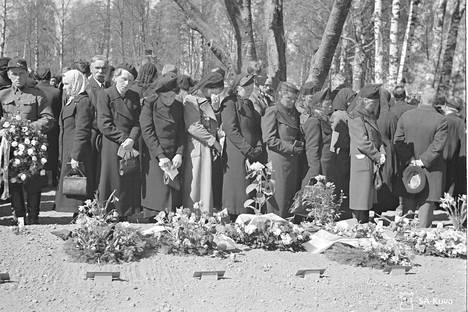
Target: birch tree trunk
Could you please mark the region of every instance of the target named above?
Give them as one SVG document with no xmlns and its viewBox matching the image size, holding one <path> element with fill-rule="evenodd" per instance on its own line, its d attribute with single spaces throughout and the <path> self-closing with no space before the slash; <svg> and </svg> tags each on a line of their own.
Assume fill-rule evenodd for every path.
<svg viewBox="0 0 468 312">
<path fill-rule="evenodd" d="M 107 60 L 109 59 L 110 49 L 110 39 L 111 35 L 110 24 L 111 20 L 110 11 L 111 1 L 109 0 L 107 0 L 106 5 L 106 17 L 104 30 L 105 34 L 105 49 L 106 53 L 105 55 Z"/>
<path fill-rule="evenodd" d="M 430 82 L 433 87 L 436 87 L 436 83 L 438 82 L 437 77 L 439 77 L 438 73 L 440 70 L 440 62 L 442 53 L 443 35 L 443 28 L 446 9 L 447 4 L 448 0 L 438 0 L 434 5 L 434 18 L 432 30 L 432 38 L 431 47 L 429 55 L 429 61 L 432 66 L 430 67 L 429 76 Z"/>
<path fill-rule="evenodd" d="M 417 11 L 420 0 L 411 0 L 410 3 L 409 11 L 408 15 L 408 19 L 401 51 L 400 63 L 399 66 L 397 79 L 397 83 L 401 83 L 403 79 L 405 71 L 405 67 L 409 44 L 413 41 L 414 31 L 416 26 L 417 16 L 418 12 Z"/>
<path fill-rule="evenodd" d="M 321 89 L 328 73 L 336 47 L 340 39 L 344 24 L 351 5 L 352 0 L 335 0 L 323 34 L 319 48 L 312 59 L 311 69 L 308 76 L 308 81 L 312 82 L 313 88 L 317 90 Z"/>
<path fill-rule="evenodd" d="M 225 0 L 224 2 L 226 7 L 229 19 L 234 29 L 237 47 L 237 72 L 242 71 L 247 66 L 249 61 L 257 61 L 257 56 L 255 43 L 252 24 L 251 0 Z"/>
<path fill-rule="evenodd" d="M 34 49 L 33 47 L 34 53 L 34 70 L 37 70 L 39 62 L 39 15 L 40 11 L 38 7 L 37 0 L 35 0 L 34 3 L 35 14 L 34 15 Z"/>
<path fill-rule="evenodd" d="M 266 0 L 264 4 L 265 23 L 266 35 L 266 47 L 268 63 L 267 72 L 268 77 L 271 78 L 274 90 L 280 81 L 286 81 L 286 46 L 284 36 L 283 11 L 283 0 Z"/>
<path fill-rule="evenodd" d="M 389 54 L 389 63 L 388 86 L 392 89 L 396 85 L 397 81 L 399 60 L 398 45 L 399 20 L 400 16 L 400 0 L 392 0 L 392 15 L 390 25 L 390 31 Z"/>
<path fill-rule="evenodd" d="M 442 67 L 440 79 L 440 82 L 438 86 L 438 92 L 444 95 L 447 95 L 449 91 L 453 64 L 453 61 L 456 48 L 458 33 L 460 22 L 465 11 L 466 4 L 464 0 L 455 0 L 455 8 L 451 18 L 448 35 L 445 48 L 445 52 L 443 56 Z"/>
<path fill-rule="evenodd" d="M 375 83 L 383 83 L 383 45 L 381 29 L 382 29 L 382 0 L 375 0 L 374 5 L 374 33 L 375 51 L 374 49 L 375 54 L 374 58 L 375 62 L 374 69 L 374 79 Z"/>
<path fill-rule="evenodd" d="M 221 43 L 218 34 L 218 28 L 206 23 L 199 9 L 192 3 L 188 0 L 173 0 L 180 8 L 183 12 L 186 17 L 188 26 L 199 33 L 205 39 L 205 43 L 222 64 L 227 68 L 228 72 L 234 72 L 234 67 L 230 55 L 225 52 L 229 50 Z"/>
<path fill-rule="evenodd" d="M 1 33 L 0 52 L 0 57 L 4 57 L 5 48 L 6 44 L 6 40 L 7 20 L 7 0 L 3 0 L 2 7 L 2 20 Z"/>
</svg>

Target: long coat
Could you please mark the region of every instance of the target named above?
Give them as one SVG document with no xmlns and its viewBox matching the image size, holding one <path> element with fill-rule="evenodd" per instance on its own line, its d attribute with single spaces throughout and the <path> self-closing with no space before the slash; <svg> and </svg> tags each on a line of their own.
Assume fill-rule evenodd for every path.
<svg viewBox="0 0 468 312">
<path fill-rule="evenodd" d="M 247 99 L 238 99 L 234 97 L 229 97 L 223 102 L 222 115 L 223 122 L 222 127 L 226 135 L 226 166 L 224 178 L 222 197 L 222 207 L 228 209 L 229 213 L 236 214 L 246 213 L 246 210 L 243 205 L 248 198 L 246 192 L 246 188 L 250 182 L 246 178 L 247 173 L 245 163 L 247 158 L 252 162 L 258 159 L 252 159 L 250 154 L 255 147 L 262 147 L 261 119 L 260 115 L 255 109 L 252 102 Z"/>
<path fill-rule="evenodd" d="M 455 113 L 447 114 L 446 118 L 448 129 L 447 141 L 443 153 L 443 157 L 446 163 L 446 169 L 444 183 L 444 192 L 447 192 L 452 195 L 461 194 L 466 193 L 466 189 L 462 188 L 467 184 L 462 182 L 466 177 L 466 170 L 463 170 L 465 163 L 465 158 L 461 156 L 463 152 L 461 150 L 465 134 L 465 125 L 461 116 Z"/>
<path fill-rule="evenodd" d="M 397 119 L 399 119 L 403 113 L 404 113 L 409 110 L 415 109 L 417 107 L 407 103 L 403 100 L 394 100 L 393 105 L 390 106 L 390 111 L 394 113 L 397 117 Z"/>
<path fill-rule="evenodd" d="M 90 102 L 87 93 L 79 94 L 70 104 L 64 106 L 59 118 L 60 131 L 59 142 L 59 147 L 61 164 L 61 174 L 55 201 L 57 211 L 66 212 L 76 212 L 78 206 L 82 204 L 83 200 L 93 196 L 94 186 L 94 172 L 89 170 L 94 159 L 91 147 L 91 129 L 95 114 L 94 108 Z M 70 173 L 71 167 L 67 164 L 73 159 L 80 162 L 80 169 L 87 177 L 87 192 L 86 196 L 67 196 L 62 193 L 63 179 Z"/>
<path fill-rule="evenodd" d="M 407 165 L 413 159 L 422 161 L 424 165 L 423 169 L 427 177 L 427 181 L 425 190 L 415 196 L 407 193 L 403 189 L 403 196 L 415 198 L 418 203 L 423 203 L 426 201 L 431 201 L 438 202 L 442 194 L 443 186 L 444 169 L 445 165 L 443 159 L 443 150 L 447 140 L 447 120 L 441 115 L 431 106 L 419 106 L 418 108 L 405 112 L 400 118 L 398 122 L 394 140 L 398 155 L 403 164 Z M 400 170 L 404 170 L 403 166 Z"/>
<path fill-rule="evenodd" d="M 382 138 L 384 149 L 385 147 L 386 160 L 381 169 L 383 183 L 382 188 L 378 190 L 377 194 L 378 210 L 383 211 L 394 209 L 398 204 L 398 199 L 396 195 L 396 191 L 398 167 L 398 161 L 393 142 L 394 136 L 396 129 L 398 118 L 392 111 L 386 111 L 380 113 L 377 123 Z"/>
<path fill-rule="evenodd" d="M 47 139 L 49 144 L 47 152 L 48 161 L 46 167 L 52 171 L 56 172 L 58 168 L 59 142 L 59 126 L 57 122 L 47 133 Z M 47 82 L 39 82 L 36 86 L 44 92 L 51 108 L 54 117 L 57 121 L 59 118 L 60 112 L 62 105 L 61 93 L 58 89 L 53 87 Z"/>
<path fill-rule="evenodd" d="M 173 91 L 168 92 L 160 93 L 153 97 L 148 98 L 143 101 L 143 105 L 140 117 L 140 124 L 143 138 L 148 150 L 149 155 L 144 155 L 142 161 L 142 172 L 143 176 L 142 193 L 142 205 L 145 209 L 144 212 L 146 217 L 154 216 L 159 211 L 165 210 L 170 211 L 181 205 L 181 192 L 170 186 L 164 183 L 164 173 L 159 166 L 159 162 L 160 158 L 165 157 L 171 160 L 177 154 L 183 155 L 185 136 L 185 131 L 183 117 L 183 110 L 182 103 L 175 99 L 176 95 Z M 179 167 L 179 175 L 175 178 L 179 181 L 182 174 Z"/>
<path fill-rule="evenodd" d="M 268 159 L 272 162 L 273 172 L 272 178 L 275 183 L 274 195 L 267 201 L 267 208 L 268 212 L 275 213 L 284 218 L 290 215 L 289 210 L 294 196 L 300 187 L 302 176 L 299 171 L 300 162 L 302 154 L 296 152 L 293 145 L 295 140 L 299 141 L 303 141 L 299 120 L 299 113 L 296 109 L 286 110 L 278 105 L 267 108 L 261 122 L 263 139 L 268 149 Z"/>
<path fill-rule="evenodd" d="M 353 118 L 349 115 L 348 122 L 350 141 L 350 156 L 351 160 L 350 173 L 349 206 L 350 210 L 370 210 L 374 202 L 375 194 L 375 190 L 373 180 L 374 165 L 379 161 L 381 153 L 385 153 L 382 143 L 381 135 L 377 126 L 376 122 L 363 117 L 357 116 Z"/>
<path fill-rule="evenodd" d="M 208 213 L 212 212 L 213 206 L 212 167 L 212 155 L 210 146 L 218 139 L 217 134 L 219 125 L 216 116 L 209 100 L 200 93 L 192 95 L 187 95 L 183 100 L 185 128 L 187 132 L 186 146 L 184 158 L 183 205 L 186 208 L 193 208 L 195 203 L 201 202 L 201 210 Z"/>
<path fill-rule="evenodd" d="M 140 188 L 141 182 L 139 168 L 134 172 L 120 176 L 119 172 L 120 166 L 120 159 L 117 155 L 118 148 L 127 138 L 131 138 L 135 142 L 133 148 L 138 150 L 138 141 L 140 134 L 140 127 L 139 123 L 140 107 L 139 95 L 135 92 L 131 90 L 127 91 L 124 96 L 120 95 L 114 85 L 98 94 L 98 104 L 97 108 L 98 126 L 103 135 L 102 141 L 100 177 L 98 190 L 100 201 L 106 200 L 111 193 L 116 190 L 115 196 L 119 199 L 115 207 L 121 216 L 127 216 L 132 214 L 135 209 L 140 209 L 140 200 L 141 202 Z"/>
<path fill-rule="evenodd" d="M 307 185 L 312 178 L 318 175 L 324 175 L 329 182 L 334 182 L 335 176 L 334 156 L 330 149 L 332 134 L 332 130 L 330 122 L 322 117 L 312 115 L 303 123 L 303 128 L 305 143 L 305 149 L 308 166 L 307 174 L 303 180 L 302 185 Z"/>
</svg>

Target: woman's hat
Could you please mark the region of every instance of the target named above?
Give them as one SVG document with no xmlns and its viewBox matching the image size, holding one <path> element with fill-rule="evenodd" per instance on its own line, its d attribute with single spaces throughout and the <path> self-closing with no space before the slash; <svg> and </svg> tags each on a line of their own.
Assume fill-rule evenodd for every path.
<svg viewBox="0 0 468 312">
<path fill-rule="evenodd" d="M 403 171 L 403 175 L 402 180 L 404 185 L 407 192 L 411 194 L 417 194 L 421 192 L 425 188 L 426 182 L 426 175 L 423 168 L 418 166 L 410 165 Z"/>
</svg>

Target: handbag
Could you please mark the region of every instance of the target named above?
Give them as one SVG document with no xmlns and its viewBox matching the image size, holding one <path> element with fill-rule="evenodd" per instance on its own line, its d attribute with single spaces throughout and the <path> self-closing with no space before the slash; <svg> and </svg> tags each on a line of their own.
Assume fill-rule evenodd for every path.
<svg viewBox="0 0 468 312">
<path fill-rule="evenodd" d="M 382 188 L 383 184 L 383 179 L 380 165 L 374 164 L 373 177 L 373 182 L 375 190 L 379 190 Z"/>
<path fill-rule="evenodd" d="M 62 192 L 64 195 L 81 196 L 87 196 L 87 178 L 83 172 L 78 168 L 74 170 L 71 170 L 69 174 L 63 178 L 62 187 Z"/>
<path fill-rule="evenodd" d="M 119 162 L 119 172 L 120 176 L 122 176 L 130 174 L 137 173 L 138 171 L 139 164 L 138 157 L 131 157 L 133 158 L 125 159 L 121 159 Z"/>
</svg>

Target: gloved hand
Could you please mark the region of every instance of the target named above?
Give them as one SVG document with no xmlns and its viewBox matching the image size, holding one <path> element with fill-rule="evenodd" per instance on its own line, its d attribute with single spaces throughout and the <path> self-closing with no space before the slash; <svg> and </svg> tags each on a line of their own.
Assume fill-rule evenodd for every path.
<svg viewBox="0 0 468 312">
<path fill-rule="evenodd" d="M 262 146 L 255 146 L 257 147 L 253 147 L 247 154 L 247 158 L 252 161 L 256 161 L 262 155 L 263 151 L 263 150 Z"/>
</svg>

